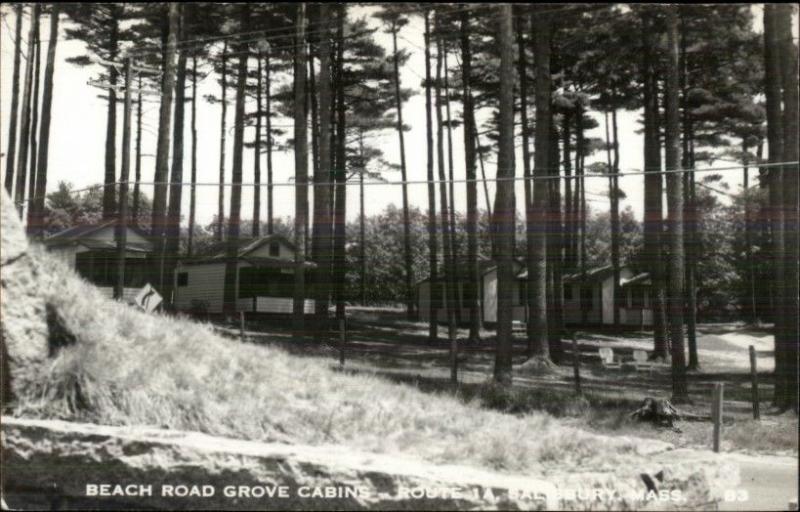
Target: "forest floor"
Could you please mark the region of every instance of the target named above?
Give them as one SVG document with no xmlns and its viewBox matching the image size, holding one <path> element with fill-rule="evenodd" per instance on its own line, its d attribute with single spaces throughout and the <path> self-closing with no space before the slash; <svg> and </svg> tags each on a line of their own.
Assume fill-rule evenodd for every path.
<svg viewBox="0 0 800 512">
<path fill-rule="evenodd" d="M 575 392 L 570 340 L 565 340 L 565 364 L 543 369 L 526 367 L 524 326 L 515 326 L 514 361 L 514 385 L 510 391 L 500 389 L 490 384 L 494 359 L 494 331 L 482 330 L 480 343 L 467 342 L 467 329 L 459 329 L 459 387 L 455 393 L 466 402 L 478 401 L 482 406 L 514 414 L 543 410 L 577 427 L 608 435 L 631 435 L 671 442 L 677 447 L 710 449 L 712 434 L 710 416 L 712 392 L 715 383 L 724 383 L 724 421 L 721 451 L 760 455 L 796 455 L 798 451 L 798 421 L 794 413 L 777 414 L 771 407 L 773 358 L 772 337 L 768 328 L 749 326 L 742 323 L 716 323 L 697 326 L 700 369 L 688 373 L 690 403 L 677 405 L 679 411 L 706 418 L 692 421 L 678 421 L 670 428 L 635 422 L 628 417 L 646 397 L 671 398 L 671 370 L 666 364 L 639 371 L 626 365 L 619 369 L 603 369 L 598 352 L 599 347 L 612 347 L 618 360 L 632 360 L 633 350 L 652 350 L 652 332 L 634 331 L 575 331 L 580 354 L 582 399 Z M 402 311 L 376 308 L 353 309 L 348 319 L 345 372 L 372 374 L 434 393 L 451 393 L 449 347 L 445 326 L 440 326 L 440 339 L 436 342 L 429 341 L 427 323 L 406 321 Z M 246 335 L 254 343 L 277 344 L 298 355 L 339 358 L 335 338 L 327 346 L 312 340 L 298 341 L 279 326 L 249 322 Z M 754 345 L 757 354 L 761 417 L 760 421 L 753 420 L 748 345 Z"/>
</svg>

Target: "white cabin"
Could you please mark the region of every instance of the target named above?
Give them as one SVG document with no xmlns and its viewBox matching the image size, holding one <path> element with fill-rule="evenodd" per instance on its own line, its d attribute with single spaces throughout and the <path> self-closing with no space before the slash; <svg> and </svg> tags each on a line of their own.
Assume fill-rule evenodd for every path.
<svg viewBox="0 0 800 512">
<path fill-rule="evenodd" d="M 237 257 L 236 298 L 236 311 L 261 313 L 292 314 L 295 265 L 295 249 L 293 244 L 281 235 L 271 235 L 259 238 L 240 240 Z M 174 305 L 176 310 L 199 315 L 206 314 L 218 314 L 223 313 L 227 242 L 220 242 L 202 251 L 192 258 L 181 261 L 176 267 L 174 279 Z M 309 314 L 314 312 L 314 299 L 305 299 L 304 311 Z M 314 263 L 306 262 L 306 270 L 314 268 Z"/>
<path fill-rule="evenodd" d="M 585 276 L 580 273 L 563 276 L 563 297 L 562 308 L 565 325 L 613 325 L 614 305 L 613 268 L 609 265 L 587 271 Z M 620 268 L 621 297 L 620 302 L 620 324 L 626 326 L 651 326 L 653 319 L 650 295 L 652 284 L 648 273 L 635 274 L 629 266 L 625 265 Z M 497 268 L 493 265 L 484 269 L 482 273 L 480 296 L 481 300 L 482 322 L 489 324 L 497 323 Z M 528 314 L 526 305 L 527 273 L 523 260 L 514 260 L 513 307 L 513 321 L 526 323 Z M 423 322 L 429 319 L 430 294 L 430 280 L 426 279 L 419 282 L 417 286 L 419 317 Z M 458 318 L 463 321 L 469 318 L 469 311 L 462 303 Z M 447 321 L 443 303 L 437 313 L 438 320 L 442 322 Z M 458 281 L 459 299 L 463 299 L 464 278 Z"/>
</svg>

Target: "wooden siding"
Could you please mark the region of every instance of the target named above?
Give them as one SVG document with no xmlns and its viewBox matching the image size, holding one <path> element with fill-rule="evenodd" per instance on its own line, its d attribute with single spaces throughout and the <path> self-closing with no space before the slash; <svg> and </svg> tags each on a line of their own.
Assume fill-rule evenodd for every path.
<svg viewBox="0 0 800 512">
<path fill-rule="evenodd" d="M 225 271 L 225 263 L 215 263 L 188 265 L 179 265 L 176 269 L 176 281 L 178 273 L 188 273 L 188 281 L 186 286 L 175 286 L 175 307 L 180 311 L 190 311 L 203 304 L 207 313 L 222 313 L 223 303 Z"/>
</svg>

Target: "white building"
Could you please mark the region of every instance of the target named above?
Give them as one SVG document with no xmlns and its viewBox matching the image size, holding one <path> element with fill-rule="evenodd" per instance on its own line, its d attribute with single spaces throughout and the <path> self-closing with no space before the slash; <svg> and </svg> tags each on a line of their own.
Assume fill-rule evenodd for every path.
<svg viewBox="0 0 800 512">
<path fill-rule="evenodd" d="M 587 271 L 585 276 L 580 273 L 563 275 L 563 304 L 562 308 L 565 325 L 613 325 L 613 268 L 609 265 Z M 625 265 L 620 268 L 621 297 L 620 302 L 620 325 L 642 327 L 652 325 L 652 314 L 650 294 L 652 284 L 648 273 L 635 274 L 629 266 Z M 495 265 L 485 265 L 481 275 L 481 288 L 480 292 L 482 321 L 488 324 L 497 323 L 497 269 Z M 516 278 L 513 285 L 513 321 L 527 322 L 527 310 L 525 297 L 527 286 L 527 271 L 522 259 L 514 261 L 514 274 Z M 426 322 L 429 318 L 430 292 L 430 279 L 419 281 L 417 289 L 420 319 Z M 463 294 L 464 280 L 463 276 L 458 281 L 459 300 L 461 304 L 460 319 L 465 322 L 469 317 L 469 311 L 463 303 Z M 436 317 L 443 322 L 447 320 L 442 303 Z"/>
<path fill-rule="evenodd" d="M 292 314 L 295 265 L 294 261 L 295 251 L 294 245 L 283 236 L 273 235 L 254 239 L 241 239 L 237 255 L 236 300 L 236 311 L 285 314 Z M 182 261 L 176 266 L 174 289 L 174 305 L 176 310 L 198 314 L 218 314 L 223 312 L 227 242 L 221 242 L 199 252 L 194 257 Z M 305 313 L 313 313 L 315 302 L 311 299 L 305 299 Z M 306 262 L 305 266 L 307 271 L 314 268 L 314 263 Z"/>
</svg>

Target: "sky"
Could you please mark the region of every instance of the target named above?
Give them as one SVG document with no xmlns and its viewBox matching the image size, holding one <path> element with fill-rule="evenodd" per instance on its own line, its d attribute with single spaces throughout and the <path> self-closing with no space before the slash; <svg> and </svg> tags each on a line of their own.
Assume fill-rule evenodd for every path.
<svg viewBox="0 0 800 512">
<path fill-rule="evenodd" d="M 104 92 L 86 83 L 100 72 L 99 66 L 80 67 L 64 62 L 66 58 L 84 53 L 83 42 L 64 40 L 64 29 L 70 22 L 62 17 L 56 60 L 49 160 L 48 192 L 54 190 L 60 180 L 70 182 L 76 189 L 103 182 L 107 102 L 97 96 Z M 411 128 L 405 135 L 408 180 L 424 180 L 427 172 L 426 150 L 425 99 L 420 83 L 424 74 L 423 19 L 415 16 L 402 30 L 398 43 L 411 57 L 401 71 L 401 86 L 414 89 L 415 93 L 403 107 L 404 122 Z M 218 183 L 219 163 L 220 106 L 202 101 L 198 103 L 198 183 Z M 0 143 L 4 154 L 7 149 L 8 112 L 10 107 L 13 60 L 14 15 L 9 4 L 4 4 L 0 31 Z M 620 166 L 622 172 L 638 170 L 642 165 L 643 144 L 642 135 L 638 134 L 640 111 L 619 112 Z M 152 181 L 155 163 L 154 155 L 158 122 L 158 98 L 154 97 L 144 104 L 144 119 L 142 172 L 144 181 Z M 367 186 L 365 196 L 366 215 L 378 213 L 391 203 L 401 206 L 402 186 L 385 184 Z M 627 197 L 620 207 L 630 206 L 638 219 L 643 209 L 643 180 L 641 176 L 620 177 L 620 185 Z M 197 215 L 199 224 L 210 223 L 217 210 L 217 186 L 199 186 L 197 192 Z M 603 178 L 586 179 L 586 196 L 590 210 L 608 210 L 608 180 Z M 273 155 L 275 183 L 292 183 L 294 161 L 292 152 L 277 152 Z M 291 186 L 275 187 L 275 217 L 291 217 L 294 213 L 294 192 Z M 389 162 L 400 163 L 397 132 L 388 129 L 375 140 Z M 464 179 L 463 134 L 459 128 L 453 131 L 455 179 Z M 409 185 L 410 204 L 425 211 L 427 207 L 427 190 L 425 184 Z M 198 97 L 220 94 L 216 76 L 212 75 L 198 84 Z M 358 187 L 352 185 L 348 190 L 348 219 L 357 218 L 359 203 Z M 366 17 L 374 27 L 379 21 L 369 19 L 376 6 L 354 6 L 349 8 L 350 18 Z M 740 190 L 743 172 L 735 170 L 722 173 L 732 192 Z M 243 182 L 253 183 L 253 151 L 245 149 Z M 242 217 L 251 218 L 253 187 L 243 187 Z M 458 211 L 465 212 L 466 184 L 456 183 L 455 204 Z M 184 176 L 189 174 L 189 122 L 187 109 Z M 375 39 L 391 54 L 391 37 L 379 29 Z M 603 119 L 595 112 L 599 127 L 587 133 L 589 137 L 605 138 Z M 232 161 L 232 131 L 228 133 L 227 174 L 229 180 Z M 490 155 L 486 167 L 487 177 L 494 178 L 496 155 Z M 121 152 L 122 104 L 118 108 L 118 153 Z M 184 190 L 183 211 L 184 223 L 188 218 L 189 203 L 187 186 Z M 278 119 L 273 122 L 291 133 L 292 119 Z M 596 161 L 606 162 L 605 152 L 599 152 L 586 160 L 587 166 Z M 761 7 L 753 5 L 754 25 L 760 27 Z M 42 38 L 46 40 L 50 20 L 42 19 Z M 400 180 L 400 172 L 387 172 L 384 177 L 390 181 Z M 252 140 L 255 128 L 246 128 L 244 140 Z M 517 177 L 522 175 L 521 152 L 517 156 Z M 460 116 L 459 104 L 454 101 L 452 108 L 454 118 Z M 233 108 L 228 108 L 228 127 L 233 127 Z M 712 167 L 729 167 L 731 162 L 717 161 Z M 481 186 L 479 187 L 480 208 L 486 207 Z M 255 110 L 255 100 L 246 102 L 246 111 Z M 522 185 L 519 181 L 516 188 L 517 197 L 522 198 Z M 23 40 L 27 39 L 27 15 L 23 28 Z M 142 189 L 152 198 L 152 186 L 147 186 Z M 489 191 L 493 202 L 494 184 L 489 182 Z M 264 180 L 266 164 L 262 161 L 262 180 Z M 266 216 L 266 204 L 262 202 L 262 216 Z M 118 154 L 117 174 L 122 163 Z M 44 59 L 47 46 L 43 43 L 42 54 Z M 4 156 L 2 175 L 6 176 Z M 313 205 L 313 191 L 308 203 Z M 479 121 L 487 115 L 479 113 Z"/>
</svg>

